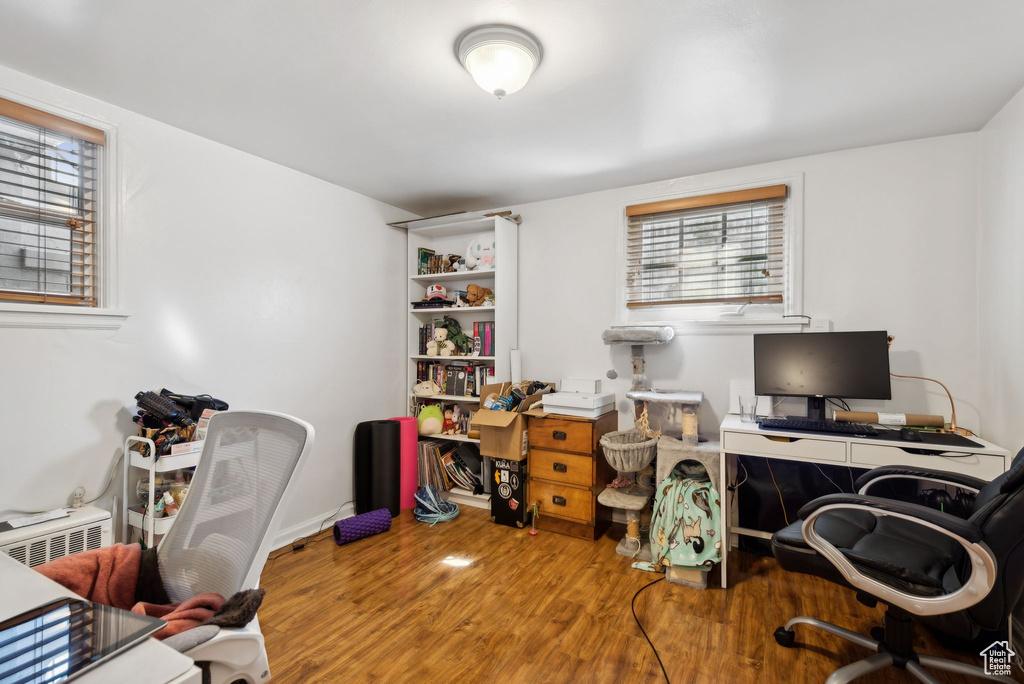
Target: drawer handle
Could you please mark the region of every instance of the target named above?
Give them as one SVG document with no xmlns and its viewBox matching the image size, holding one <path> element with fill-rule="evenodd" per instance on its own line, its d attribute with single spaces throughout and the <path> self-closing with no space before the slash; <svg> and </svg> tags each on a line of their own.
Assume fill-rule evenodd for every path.
<svg viewBox="0 0 1024 684">
<path fill-rule="evenodd" d="M 567 502 L 566 501 L 565 497 L 557 496 L 552 496 L 552 504 L 560 506 L 565 506 Z"/>
<path fill-rule="evenodd" d="M 563 441 L 567 439 L 567 436 L 566 432 L 557 430 L 552 432 L 553 439 L 557 440 L 561 440 Z"/>
<path fill-rule="evenodd" d="M 553 465 L 553 470 L 557 472 L 563 473 L 567 473 L 567 465 L 563 463 L 554 462 Z"/>
</svg>

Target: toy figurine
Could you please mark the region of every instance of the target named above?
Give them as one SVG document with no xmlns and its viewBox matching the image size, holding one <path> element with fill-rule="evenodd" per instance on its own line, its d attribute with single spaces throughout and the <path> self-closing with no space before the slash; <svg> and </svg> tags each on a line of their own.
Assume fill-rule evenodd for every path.
<svg viewBox="0 0 1024 684">
<path fill-rule="evenodd" d="M 455 429 L 455 423 L 453 419 L 454 409 L 449 407 L 444 409 L 444 418 L 442 428 L 442 433 L 446 435 L 452 435 L 456 434 Z"/>
</svg>

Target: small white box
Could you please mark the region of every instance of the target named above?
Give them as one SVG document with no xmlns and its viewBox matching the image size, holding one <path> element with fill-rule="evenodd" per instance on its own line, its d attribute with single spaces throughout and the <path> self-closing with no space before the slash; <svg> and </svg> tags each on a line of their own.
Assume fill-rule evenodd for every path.
<svg viewBox="0 0 1024 684">
<path fill-rule="evenodd" d="M 542 396 L 542 405 L 545 412 L 549 413 L 588 418 L 596 418 L 614 409 L 615 399 L 615 393 L 586 393 L 561 392 Z"/>
<path fill-rule="evenodd" d="M 562 379 L 560 385 L 560 392 L 567 393 L 576 393 L 595 394 L 601 392 L 601 381 L 598 379 Z"/>
</svg>

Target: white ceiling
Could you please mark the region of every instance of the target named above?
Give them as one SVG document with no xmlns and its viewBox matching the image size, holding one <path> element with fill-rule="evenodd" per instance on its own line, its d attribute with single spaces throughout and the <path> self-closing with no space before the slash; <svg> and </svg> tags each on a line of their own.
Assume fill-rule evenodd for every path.
<svg viewBox="0 0 1024 684">
<path fill-rule="evenodd" d="M 0 6 L 0 63 L 308 173 L 420 214 L 496 207 L 819 152 L 979 129 L 1024 83 L 1024 3 L 1019 0 L 455 0 L 44 0 L 4 0 Z M 533 32 L 544 45 L 544 62 L 524 90 L 499 101 L 478 88 L 454 58 L 453 42 L 464 29 L 480 23 L 512 23 Z"/>
</svg>

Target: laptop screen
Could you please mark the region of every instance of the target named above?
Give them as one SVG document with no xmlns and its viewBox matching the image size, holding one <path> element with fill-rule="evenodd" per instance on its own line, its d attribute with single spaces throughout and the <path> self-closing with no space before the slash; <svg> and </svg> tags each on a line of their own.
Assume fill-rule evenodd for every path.
<svg viewBox="0 0 1024 684">
<path fill-rule="evenodd" d="M 141 642 L 166 625 L 162 620 L 78 599 L 64 598 L 31 610 L 0 623 L 0 684 L 38 684 L 67 681 L 104 659 Z"/>
</svg>

